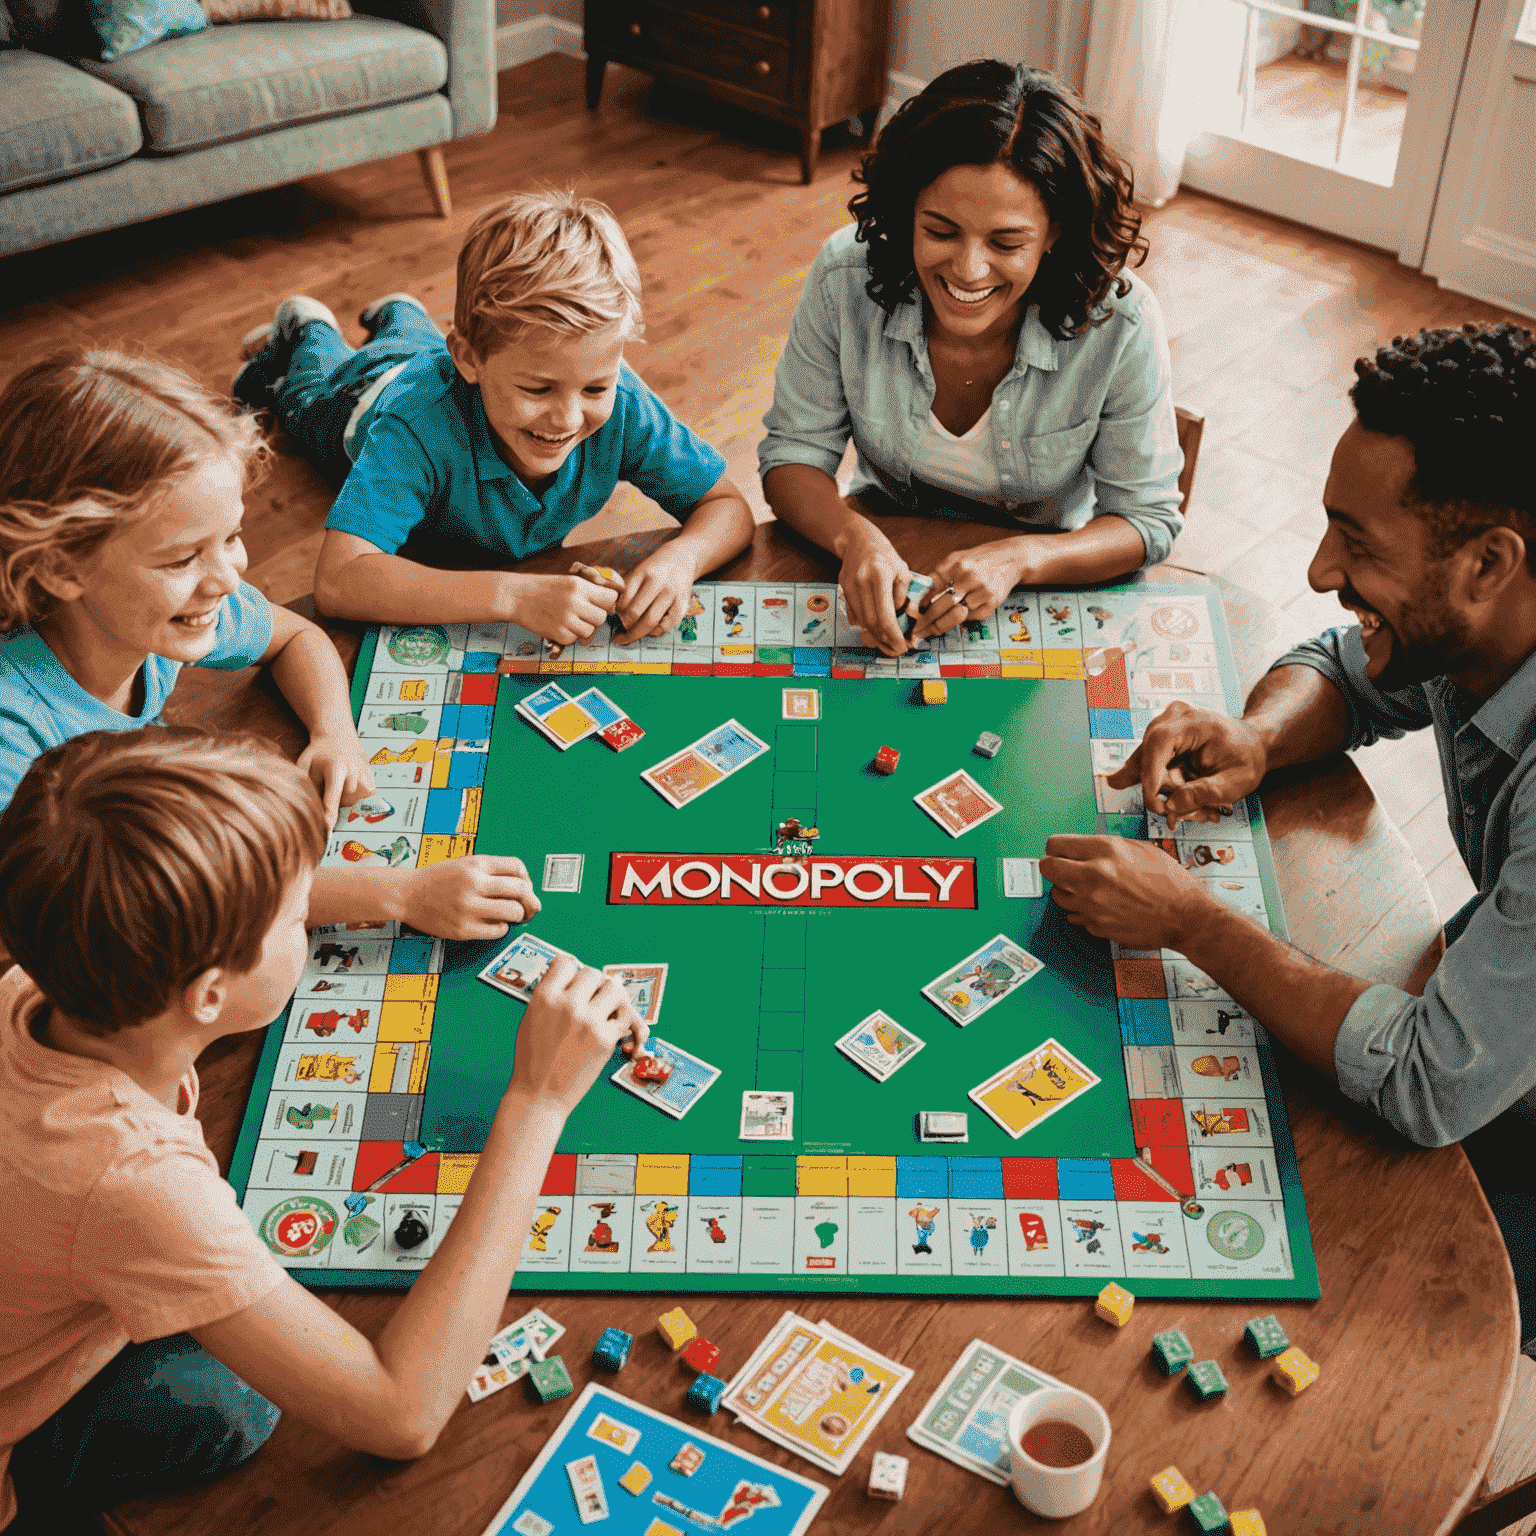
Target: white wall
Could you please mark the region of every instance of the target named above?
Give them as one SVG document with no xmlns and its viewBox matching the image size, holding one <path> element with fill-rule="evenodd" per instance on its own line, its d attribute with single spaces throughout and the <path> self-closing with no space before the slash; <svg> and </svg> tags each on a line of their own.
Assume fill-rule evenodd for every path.
<svg viewBox="0 0 1536 1536">
<path fill-rule="evenodd" d="M 891 65 L 893 73 L 926 82 L 947 68 L 977 58 L 989 57 L 1050 67 L 1080 85 L 1091 0 L 896 0 Z"/>
</svg>

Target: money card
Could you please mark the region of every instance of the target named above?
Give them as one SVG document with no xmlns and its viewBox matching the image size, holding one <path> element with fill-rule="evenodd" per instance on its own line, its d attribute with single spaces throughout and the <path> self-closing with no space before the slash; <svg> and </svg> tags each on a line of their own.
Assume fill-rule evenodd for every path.
<svg viewBox="0 0 1536 1536">
<path fill-rule="evenodd" d="M 663 1083 L 635 1077 L 633 1060 L 627 1060 L 609 1079 L 625 1090 L 650 1103 L 673 1118 L 681 1119 L 720 1075 L 719 1069 L 653 1035 L 647 1040 L 646 1051 L 672 1069 Z"/>
<path fill-rule="evenodd" d="M 604 974 L 617 980 L 624 990 L 632 1007 L 647 1025 L 654 1025 L 658 1019 L 669 967 L 667 963 L 611 964 L 604 967 Z"/>
<path fill-rule="evenodd" d="M 921 1050 L 926 1042 L 901 1027 L 883 1011 L 877 1009 L 836 1042 L 835 1047 L 877 1080 L 883 1082 Z"/>
<path fill-rule="evenodd" d="M 692 746 L 642 772 L 640 776 L 674 808 L 680 808 L 720 782 L 727 776 L 725 772 L 704 759 Z"/>
<path fill-rule="evenodd" d="M 992 1007 L 1043 969 L 1043 963 L 1004 935 L 999 935 L 920 990 L 955 1022 L 963 1026 Z"/>
<path fill-rule="evenodd" d="M 692 749 L 708 763 L 727 776 L 771 750 L 767 744 L 734 719 L 730 719 L 692 744 Z"/>
<path fill-rule="evenodd" d="M 750 1090 L 743 1093 L 740 1124 L 740 1140 L 785 1141 L 793 1140 L 794 1093 Z"/>
<path fill-rule="evenodd" d="M 953 837 L 958 837 L 1002 811 L 1002 804 L 991 796 L 965 770 L 959 770 L 913 797 L 916 803 Z"/>
<path fill-rule="evenodd" d="M 549 683 L 518 702 L 515 709 L 562 751 L 600 728 L 597 720 L 554 683 Z"/>
<path fill-rule="evenodd" d="M 501 951 L 479 974 L 479 978 L 496 988 L 526 1003 L 552 961 L 561 951 L 528 933 L 520 935 Z"/>
<path fill-rule="evenodd" d="M 1015 1140 L 1100 1082 L 1100 1078 L 1050 1038 L 1039 1047 L 1000 1070 L 968 1093 L 970 1098 Z"/>
</svg>

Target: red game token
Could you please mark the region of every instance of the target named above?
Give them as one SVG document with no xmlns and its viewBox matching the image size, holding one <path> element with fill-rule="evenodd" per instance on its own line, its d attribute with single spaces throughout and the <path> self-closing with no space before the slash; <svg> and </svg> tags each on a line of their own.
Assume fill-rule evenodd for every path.
<svg viewBox="0 0 1536 1536">
<path fill-rule="evenodd" d="M 625 717 L 599 733 L 602 740 L 617 752 L 621 752 L 641 739 L 646 733 L 631 719 Z"/>
</svg>

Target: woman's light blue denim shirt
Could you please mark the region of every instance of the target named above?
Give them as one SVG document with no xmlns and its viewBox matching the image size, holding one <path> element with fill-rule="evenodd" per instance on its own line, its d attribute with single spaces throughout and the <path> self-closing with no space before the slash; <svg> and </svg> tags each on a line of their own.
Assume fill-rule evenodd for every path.
<svg viewBox="0 0 1536 1536">
<path fill-rule="evenodd" d="M 1144 537 L 1147 564 L 1165 559 L 1182 524 L 1178 478 L 1182 465 L 1172 395 L 1170 359 L 1159 305 L 1147 285 L 1129 272 L 1129 292 L 1109 298 L 1110 319 L 1070 340 L 1053 340 L 1031 306 L 1020 330 L 1014 366 L 993 392 L 989 448 L 999 471 L 1003 509 L 1023 530 L 1077 530 L 1100 512 L 1122 516 Z M 859 454 L 852 491 L 879 487 L 904 508 L 919 508 L 910 473 L 936 391 L 924 333 L 920 295 L 887 316 L 866 293 L 866 249 L 849 225 L 829 238 L 813 263 L 795 310 L 759 452 L 760 474 L 785 464 L 807 464 L 835 477 L 850 435 Z"/>
</svg>

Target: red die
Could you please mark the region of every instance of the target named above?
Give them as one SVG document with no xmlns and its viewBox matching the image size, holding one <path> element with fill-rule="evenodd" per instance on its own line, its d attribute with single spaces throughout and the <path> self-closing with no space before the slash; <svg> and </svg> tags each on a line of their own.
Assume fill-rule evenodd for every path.
<svg viewBox="0 0 1536 1536">
<path fill-rule="evenodd" d="M 874 767 L 877 772 L 886 775 L 894 774 L 900 759 L 900 752 L 889 746 L 881 746 L 874 759 Z"/>
<path fill-rule="evenodd" d="M 712 1373 L 720 1360 L 720 1350 L 703 1338 L 696 1338 L 682 1351 L 682 1358 L 690 1368 L 699 1373 Z"/>
<path fill-rule="evenodd" d="M 634 1075 L 637 1080 L 659 1084 L 664 1084 L 672 1074 L 673 1068 L 671 1064 L 650 1053 L 642 1052 L 635 1057 L 633 1067 Z"/>
</svg>

